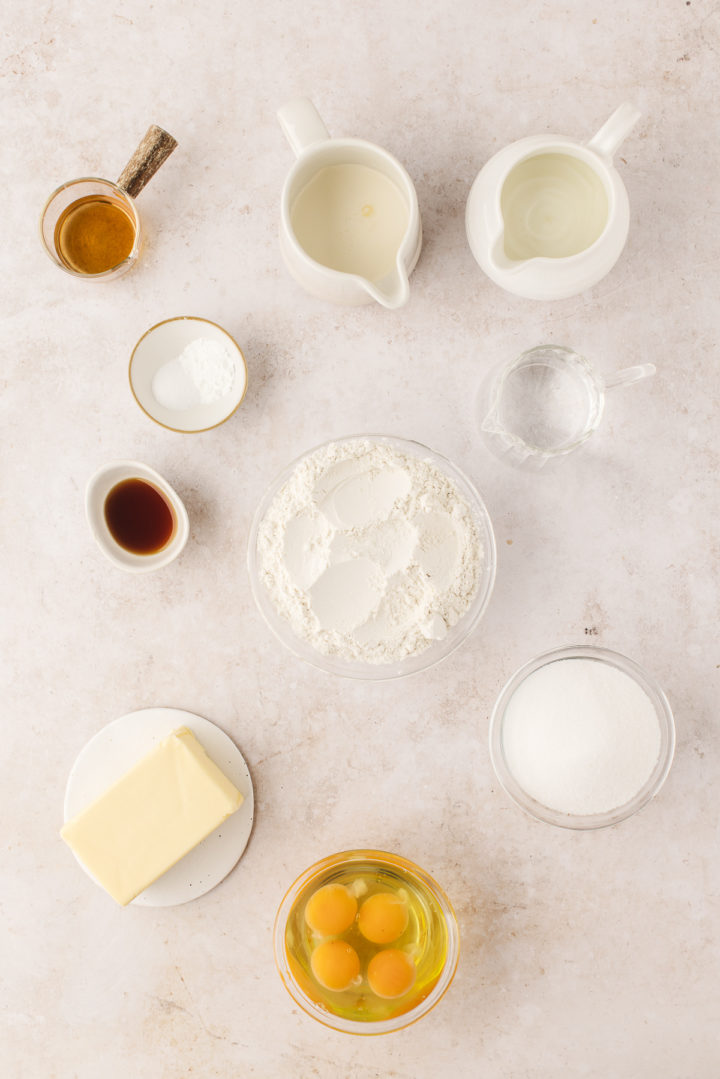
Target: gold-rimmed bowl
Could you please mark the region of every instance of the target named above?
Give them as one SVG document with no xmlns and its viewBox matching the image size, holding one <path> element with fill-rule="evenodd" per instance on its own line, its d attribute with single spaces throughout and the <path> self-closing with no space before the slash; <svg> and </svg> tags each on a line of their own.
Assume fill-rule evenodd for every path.
<svg viewBox="0 0 720 1079">
<path fill-rule="evenodd" d="M 131 390 L 136 401 L 145 414 L 156 423 L 170 430 L 183 433 L 197 433 L 209 430 L 227 421 L 238 409 L 246 393 L 248 379 L 247 364 L 242 351 L 232 336 L 218 324 L 204 318 L 192 316 L 179 316 L 159 322 L 146 331 L 134 347 L 129 364 L 129 378 Z M 153 379 L 163 365 L 178 357 L 189 344 L 199 338 L 223 343 L 235 358 L 235 376 L 230 392 L 223 397 L 208 403 L 198 403 L 183 409 L 169 409 L 159 402 L 153 392 Z"/>
</svg>

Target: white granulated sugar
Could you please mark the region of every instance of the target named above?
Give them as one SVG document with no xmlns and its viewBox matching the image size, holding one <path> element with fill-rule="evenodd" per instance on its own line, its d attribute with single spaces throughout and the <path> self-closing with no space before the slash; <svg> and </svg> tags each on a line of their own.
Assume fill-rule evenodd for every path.
<svg viewBox="0 0 720 1079">
<path fill-rule="evenodd" d="M 479 586 L 484 554 L 473 514 L 452 480 L 431 461 L 404 454 L 388 445 L 363 439 L 325 446 L 302 460 L 273 500 L 259 527 L 257 545 L 260 577 L 279 615 L 289 623 L 295 633 L 322 654 L 375 664 L 395 662 L 421 652 L 435 640 L 441 640 L 467 610 Z"/>
<path fill-rule="evenodd" d="M 653 703 L 638 683 L 618 668 L 599 660 L 579 657 L 553 661 L 531 673 L 514 692 L 506 708 L 503 723 L 503 748 L 507 766 L 520 787 L 539 803 L 558 812 L 585 816 L 608 812 L 628 803 L 647 782 L 658 760 L 661 746 L 661 732 Z"/>
</svg>

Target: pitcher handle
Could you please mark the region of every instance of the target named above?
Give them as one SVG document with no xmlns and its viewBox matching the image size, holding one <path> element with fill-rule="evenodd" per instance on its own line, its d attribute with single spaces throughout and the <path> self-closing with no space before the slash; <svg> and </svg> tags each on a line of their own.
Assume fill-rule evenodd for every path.
<svg viewBox="0 0 720 1079">
<path fill-rule="evenodd" d="M 587 143 L 587 147 L 603 158 L 611 160 L 625 139 L 629 134 L 641 116 L 641 112 L 631 104 L 625 102 L 617 109 L 600 129 Z"/>
<path fill-rule="evenodd" d="M 303 97 L 291 100 L 278 110 L 277 115 L 282 129 L 296 156 L 300 156 L 304 151 L 317 142 L 324 141 L 330 138 L 328 131 L 315 107 L 309 99 Z"/>
<path fill-rule="evenodd" d="M 656 366 L 652 363 L 647 363 L 636 365 L 617 371 L 603 379 L 605 389 L 608 389 L 624 385 L 628 385 L 652 376 L 656 373 Z"/>
</svg>

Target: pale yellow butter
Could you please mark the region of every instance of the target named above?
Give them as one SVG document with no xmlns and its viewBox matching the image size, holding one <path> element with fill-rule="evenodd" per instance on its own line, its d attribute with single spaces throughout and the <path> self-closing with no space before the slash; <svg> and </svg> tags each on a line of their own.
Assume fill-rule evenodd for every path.
<svg viewBox="0 0 720 1079">
<path fill-rule="evenodd" d="M 181 727 L 161 742 L 93 803 L 63 826 L 60 834 L 99 884 L 121 905 L 126 905 L 199 843 L 241 806 L 244 797 L 210 758 L 190 730 Z"/>
</svg>

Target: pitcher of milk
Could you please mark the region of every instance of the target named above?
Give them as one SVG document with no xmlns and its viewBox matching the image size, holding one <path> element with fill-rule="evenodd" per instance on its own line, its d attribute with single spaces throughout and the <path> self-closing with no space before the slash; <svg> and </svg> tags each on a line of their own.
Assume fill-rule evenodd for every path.
<svg viewBox="0 0 720 1079">
<path fill-rule="evenodd" d="M 289 271 L 299 284 L 316 297 L 343 305 L 355 306 L 376 301 L 388 308 L 398 308 L 409 300 L 409 277 L 419 257 L 422 239 L 417 195 L 408 173 L 391 154 L 376 145 L 354 138 L 332 139 L 312 103 L 304 97 L 289 102 L 278 111 L 279 122 L 297 158 L 282 191 L 280 235 L 282 255 Z"/>
<path fill-rule="evenodd" d="M 512 293 L 531 299 L 554 300 L 573 296 L 592 286 L 608 273 L 624 249 L 629 227 L 629 206 L 626 190 L 613 164 L 613 157 L 640 117 L 638 109 L 623 103 L 591 140 L 583 144 L 564 136 L 532 136 L 519 140 L 500 151 L 484 166 L 472 186 L 466 209 L 466 227 L 468 240 L 475 259 L 492 280 Z"/>
</svg>

